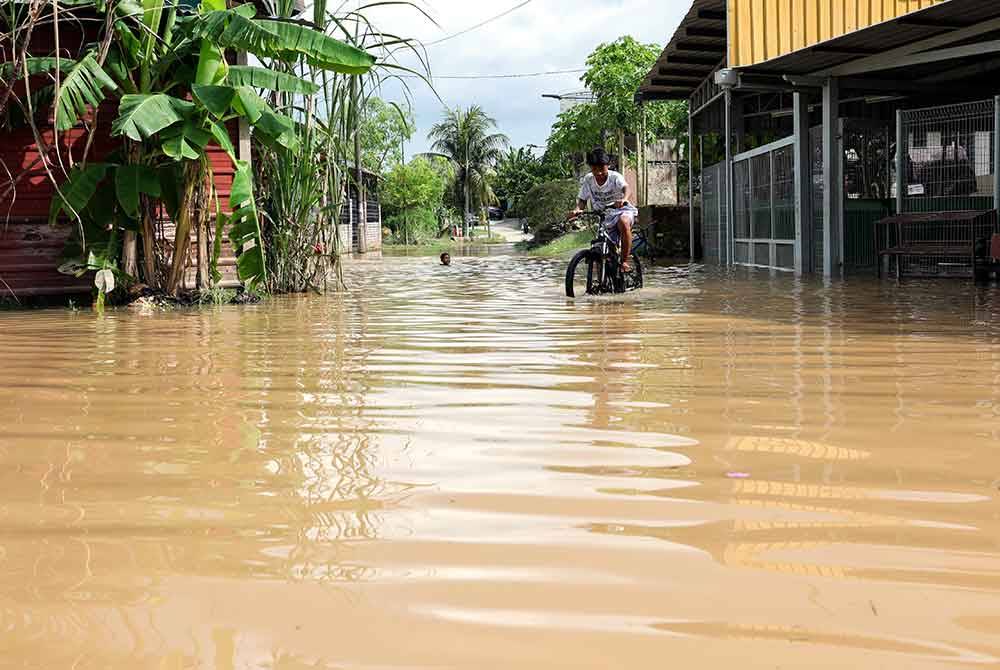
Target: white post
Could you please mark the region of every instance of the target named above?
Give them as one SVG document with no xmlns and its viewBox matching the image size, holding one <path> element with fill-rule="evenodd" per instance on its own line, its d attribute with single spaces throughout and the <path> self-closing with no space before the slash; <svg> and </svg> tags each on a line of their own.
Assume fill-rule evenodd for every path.
<svg viewBox="0 0 1000 670">
<path fill-rule="evenodd" d="M 825 277 L 832 277 L 840 270 L 841 260 L 840 256 L 842 223 L 840 219 L 842 204 L 837 201 L 843 199 L 843 181 L 841 173 L 842 154 L 840 140 L 839 108 L 840 102 L 838 81 L 834 78 L 828 78 L 823 87 L 824 193 L 824 264 L 823 273 Z"/>
</svg>

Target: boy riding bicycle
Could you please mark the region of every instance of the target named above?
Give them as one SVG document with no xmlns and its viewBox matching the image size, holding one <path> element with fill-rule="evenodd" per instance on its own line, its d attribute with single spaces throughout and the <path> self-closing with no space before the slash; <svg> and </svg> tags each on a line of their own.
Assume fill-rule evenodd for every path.
<svg viewBox="0 0 1000 670">
<path fill-rule="evenodd" d="M 603 148 L 597 148 L 587 154 L 587 163 L 590 167 L 591 173 L 582 178 L 576 209 L 569 214 L 570 219 L 576 218 L 583 212 L 589 202 L 593 210 L 603 214 L 603 224 L 610 237 L 621 246 L 622 271 L 628 273 L 631 269 L 627 260 L 631 257 L 632 243 L 632 225 L 639 211 L 629 202 L 630 188 L 623 175 L 618 172 L 609 170 L 610 157 Z"/>
</svg>

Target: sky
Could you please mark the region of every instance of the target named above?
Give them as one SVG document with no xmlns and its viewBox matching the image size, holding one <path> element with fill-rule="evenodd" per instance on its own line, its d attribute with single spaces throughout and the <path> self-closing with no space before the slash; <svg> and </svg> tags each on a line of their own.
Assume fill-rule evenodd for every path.
<svg viewBox="0 0 1000 670">
<path fill-rule="evenodd" d="M 687 0 L 531 0 L 527 5 L 486 26 L 427 48 L 432 75 L 519 74 L 583 68 L 587 56 L 598 45 L 628 34 L 643 42 L 665 46 L 691 3 Z M 497 121 L 499 130 L 508 135 L 513 146 L 544 145 L 559 110 L 559 102 L 540 96 L 582 90 L 578 73 L 532 78 L 469 80 L 434 79 L 435 90 L 446 105 L 452 108 L 478 104 Z M 525 0 L 431 0 L 418 3 L 438 23 L 437 27 L 415 9 L 397 5 L 378 8 L 367 12 L 381 31 L 431 42 L 464 30 L 517 5 Z M 427 131 L 442 116 L 442 103 L 421 80 L 410 80 L 412 107 L 418 129 L 407 147 L 407 156 L 428 150 Z M 382 93 L 383 98 L 402 102 L 405 96 L 401 85 L 389 84 Z"/>
</svg>

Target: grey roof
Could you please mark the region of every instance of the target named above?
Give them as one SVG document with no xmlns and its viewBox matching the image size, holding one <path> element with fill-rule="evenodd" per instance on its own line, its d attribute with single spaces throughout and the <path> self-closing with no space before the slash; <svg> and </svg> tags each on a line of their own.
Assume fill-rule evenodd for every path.
<svg viewBox="0 0 1000 670">
<path fill-rule="evenodd" d="M 687 99 L 704 79 L 709 76 L 726 57 L 727 38 L 726 0 L 694 0 L 691 7 L 657 61 L 640 86 L 639 93 L 646 98 L 669 99 Z"/>
</svg>

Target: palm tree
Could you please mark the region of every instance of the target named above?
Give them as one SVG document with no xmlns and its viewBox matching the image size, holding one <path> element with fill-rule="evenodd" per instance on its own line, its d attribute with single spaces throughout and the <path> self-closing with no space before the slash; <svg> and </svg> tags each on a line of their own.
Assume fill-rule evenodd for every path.
<svg viewBox="0 0 1000 670">
<path fill-rule="evenodd" d="M 471 211 L 472 197 L 476 196 L 480 204 L 495 199 L 490 188 L 493 167 L 509 145 L 509 140 L 505 134 L 491 132 L 496 126 L 496 121 L 485 113 L 481 107 L 475 105 L 465 110 L 458 109 L 447 111 L 443 120 L 431 128 L 428 138 L 433 141 L 432 150 L 448 158 L 455 166 L 457 183 L 462 189 L 464 204 L 463 233 L 468 236 L 468 221 Z"/>
</svg>

